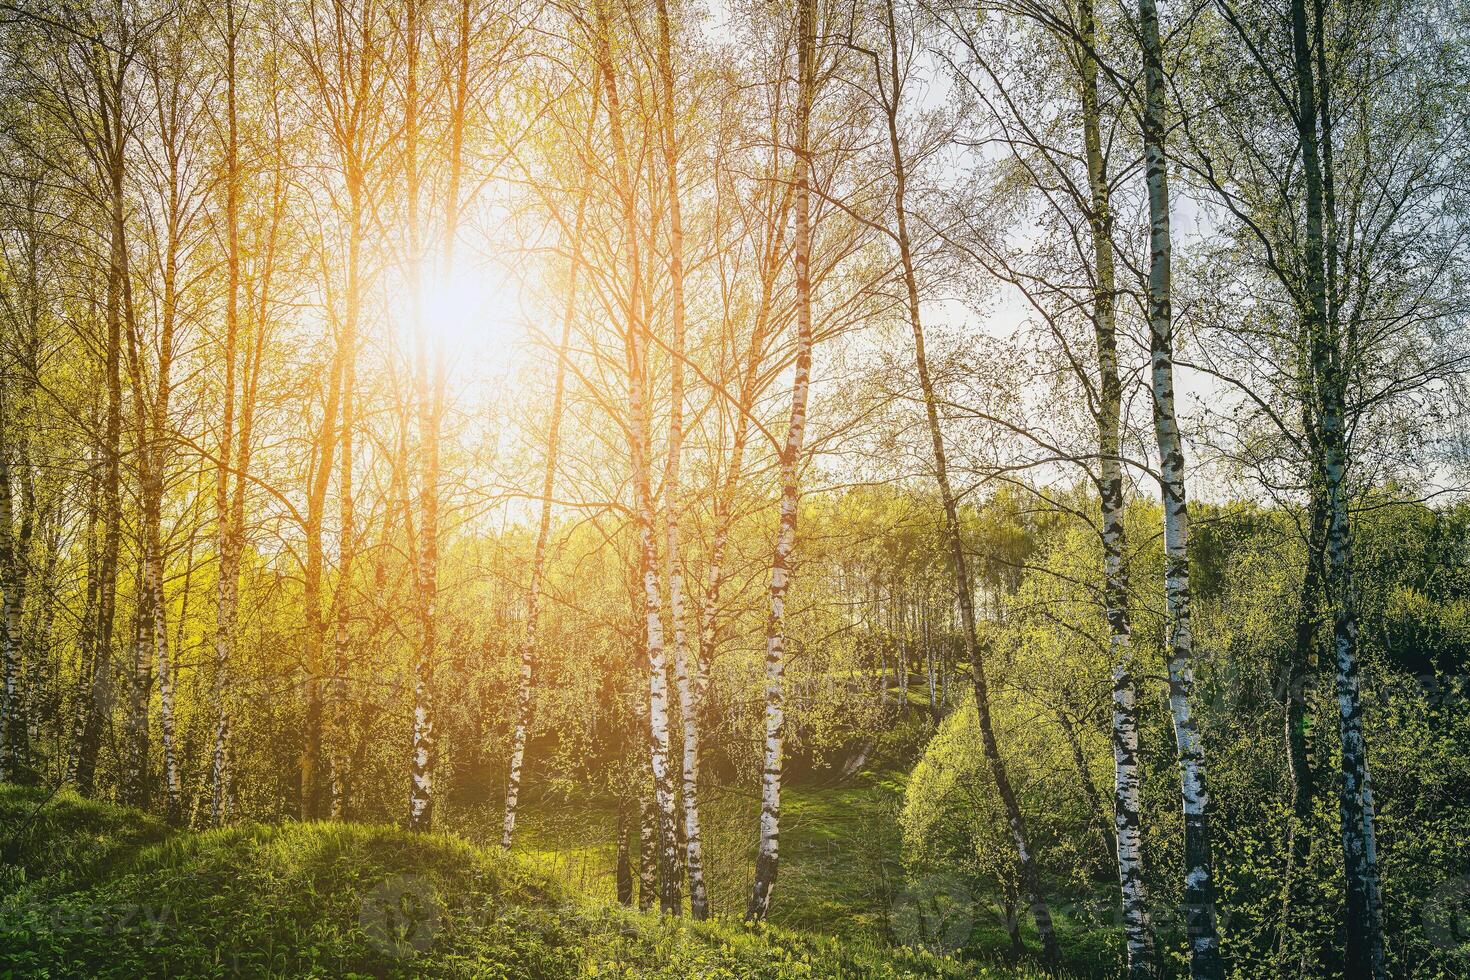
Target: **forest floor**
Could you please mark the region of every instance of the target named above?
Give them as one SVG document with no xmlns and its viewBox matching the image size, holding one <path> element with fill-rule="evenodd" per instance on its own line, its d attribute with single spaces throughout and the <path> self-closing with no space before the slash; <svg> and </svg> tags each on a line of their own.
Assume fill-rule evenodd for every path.
<svg viewBox="0 0 1470 980">
<path fill-rule="evenodd" d="M 996 965 L 1014 960 L 1002 909 L 995 896 L 967 894 L 964 881 L 907 882 L 902 862 L 901 815 L 907 778 L 930 731 L 925 693 L 917 685 L 909 692 L 910 710 L 854 773 L 810 772 L 787 783 L 782 794 L 781 864 L 770 919 L 775 926 L 880 949 L 913 944 L 943 951 L 964 947 L 965 955 Z M 571 801 L 542 796 L 522 803 L 515 854 L 570 892 L 611 904 L 616 897 L 616 809 L 614 801 L 582 798 Z M 754 865 L 758 802 L 749 788 L 714 785 L 705 788 L 701 807 L 708 890 L 714 916 L 737 921 L 742 915 Z M 1072 921 L 1063 910 L 1055 910 L 1067 969 L 1077 976 L 1104 976 L 1116 959 L 1117 936 Z M 453 819 L 455 832 L 486 847 L 499 840 L 501 811 L 496 804 L 458 812 Z M 1023 924 L 1024 938 L 1034 960 L 1041 947 L 1029 922 Z"/>
<path fill-rule="evenodd" d="M 901 830 L 899 822 L 907 778 L 928 725 L 914 709 L 886 741 L 873 748 L 864 765 L 848 776 L 833 772 L 808 773 L 787 783 L 782 794 L 781 863 L 771 921 L 781 926 L 850 939 L 892 941 L 894 934 L 891 911 L 902 903 Z M 523 800 L 514 853 L 570 891 L 603 901 L 615 900 L 617 804 L 605 798 L 536 796 Z M 714 915 L 739 919 L 749 891 L 755 853 L 754 828 L 758 825 L 759 801 L 746 786 L 715 785 L 705 786 L 701 803 L 702 835 L 706 845 L 706 880 Z M 451 830 L 477 844 L 488 846 L 499 840 L 501 808 L 496 802 L 449 813 Z M 917 688 L 910 701 L 919 706 Z"/>
<path fill-rule="evenodd" d="M 385 826 L 293 822 L 198 832 L 171 832 L 140 812 L 75 797 L 0 785 L 0 977 L 482 977 L 487 978 L 684 977 L 1029 977 L 1037 974 L 975 962 L 961 963 L 926 952 L 772 926 L 754 929 L 729 920 L 697 923 L 637 913 L 567 890 L 531 860 L 505 855 L 446 833 L 420 835 Z"/>
</svg>

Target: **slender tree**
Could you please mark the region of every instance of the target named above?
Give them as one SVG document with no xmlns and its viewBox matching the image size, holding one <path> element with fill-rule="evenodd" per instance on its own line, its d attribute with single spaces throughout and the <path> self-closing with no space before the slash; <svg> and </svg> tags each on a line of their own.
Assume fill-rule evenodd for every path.
<svg viewBox="0 0 1470 980">
<path fill-rule="evenodd" d="M 1155 952 L 1148 918 L 1142 860 L 1141 783 L 1136 675 L 1128 605 L 1129 592 L 1124 523 L 1125 493 L 1121 444 L 1122 386 L 1119 369 L 1116 321 L 1116 282 L 1111 189 L 1102 142 L 1096 19 L 1090 0 L 1079 5 L 1078 57 L 1081 65 L 1081 109 L 1090 201 L 1087 210 L 1093 255 L 1094 290 L 1092 314 L 1100 382 L 1098 396 L 1098 489 L 1101 507 L 1105 605 L 1113 672 L 1112 740 L 1115 768 L 1114 819 L 1123 920 L 1130 976 L 1150 977 L 1155 969 Z"/>
<path fill-rule="evenodd" d="M 605 2 L 596 5 L 595 41 L 614 153 L 615 188 L 620 205 L 627 280 L 625 329 L 631 466 L 634 486 L 634 509 L 638 538 L 638 564 L 644 601 L 643 617 L 648 676 L 647 716 L 649 725 L 651 766 L 659 843 L 659 866 L 663 882 L 671 881 L 678 866 L 673 780 L 669 764 L 669 709 L 668 682 L 657 555 L 655 504 L 651 473 L 651 409 L 647 375 L 649 332 L 638 238 L 637 177 L 627 144 L 611 45 L 611 28 Z M 664 887 L 664 912 L 675 912 L 670 903 L 671 889 Z"/>
<path fill-rule="evenodd" d="M 216 533 L 219 567 L 215 607 L 215 669 L 214 688 L 215 728 L 211 762 L 211 823 L 219 825 L 228 821 L 231 814 L 231 665 L 238 614 L 239 568 L 243 529 L 234 527 L 230 489 L 236 466 L 242 475 L 246 470 L 239 462 L 245 453 L 236 451 L 236 397 L 240 339 L 241 260 L 239 211 L 241 179 L 237 95 L 240 30 L 234 0 L 225 0 L 223 25 L 225 106 L 224 163 L 224 229 L 226 260 L 224 362 L 223 395 L 215 491 Z"/>
<path fill-rule="evenodd" d="M 542 607 L 547 554 L 550 542 L 554 491 L 566 391 L 566 362 L 570 353 L 571 333 L 576 320 L 578 284 L 581 267 L 588 194 L 588 184 L 578 186 L 570 243 L 570 259 L 560 337 L 555 350 L 556 362 L 542 480 L 536 542 L 533 551 L 525 633 L 520 646 L 515 719 L 511 738 L 501 842 L 502 849 L 509 850 L 513 842 L 526 742 L 530 725 L 534 691 L 533 684 Z M 593 80 L 591 105 L 587 128 L 589 142 L 600 110 L 600 80 L 600 76 Z"/>
<path fill-rule="evenodd" d="M 1024 819 L 994 732 L 985 657 L 977 626 L 974 597 L 959 516 L 958 503 L 951 484 L 936 392 L 926 355 L 917 273 L 907 207 L 908 171 L 900 135 L 899 118 L 904 74 L 900 64 L 900 40 L 893 0 L 884 0 L 883 19 L 887 44 L 887 84 L 878 52 L 869 52 L 873 57 L 878 101 L 885 120 L 894 179 L 893 210 L 895 226 L 893 236 L 898 250 L 909 322 L 943 514 L 943 536 L 950 563 L 960 614 L 961 639 L 971 672 L 982 749 L 1003 805 L 1009 831 L 1015 846 L 1021 887 L 1030 905 L 1048 965 L 1055 970 L 1060 964 L 1060 953 L 1048 903 L 1042 893 L 1035 854 L 1029 842 Z M 931 703 L 935 699 L 931 656 L 929 673 Z"/>
<path fill-rule="evenodd" d="M 3 687 L 0 691 L 0 782 L 12 780 L 18 775 L 21 759 L 20 740 L 25 721 L 19 716 L 22 697 L 21 685 L 23 572 L 24 556 L 17 548 L 13 483 L 7 434 L 10 406 L 6 405 L 4 393 L 0 393 L 0 575 L 0 588 L 3 592 L 3 616 L 0 620 L 0 653 L 3 657 Z M 1 386 L 9 391 L 9 372 L 0 367 Z"/>
<path fill-rule="evenodd" d="M 788 427 L 779 462 L 781 487 L 780 513 L 770 575 L 765 662 L 765 741 L 763 755 L 760 828 L 755 877 L 745 917 L 759 922 L 767 916 L 778 869 L 782 770 L 784 761 L 786 597 L 790 582 L 791 558 L 796 542 L 799 495 L 799 469 L 806 428 L 813 340 L 811 282 L 811 119 L 816 90 L 816 0 L 797 0 L 797 102 L 795 112 L 794 264 L 796 295 L 796 355 Z"/>
<path fill-rule="evenodd" d="M 1215 921 L 1215 895 L 1203 748 L 1193 713 L 1193 645 L 1189 575 L 1189 518 L 1184 471 L 1184 450 L 1174 406 L 1174 354 L 1172 313 L 1170 204 L 1166 147 L 1165 82 L 1157 9 L 1153 0 L 1139 0 L 1139 25 L 1144 67 L 1145 95 L 1142 122 L 1150 220 L 1150 264 L 1148 282 L 1148 318 L 1154 429 L 1160 458 L 1160 483 L 1164 516 L 1165 589 L 1168 624 L 1168 656 L 1169 700 L 1180 770 L 1185 842 L 1185 879 L 1184 896 L 1192 976 L 1212 980 L 1224 976 Z"/>
<path fill-rule="evenodd" d="M 292 43 L 308 78 L 342 195 L 339 207 L 342 224 L 341 309 L 332 311 L 337 326 L 333 368 L 317 437 L 308 499 L 305 590 L 306 628 L 305 658 L 306 730 L 302 758 L 301 810 L 304 816 L 316 817 L 326 801 L 333 816 L 343 817 L 347 806 L 347 677 L 352 664 L 351 591 L 357 536 L 354 494 L 357 368 L 366 276 L 366 239 L 370 223 L 372 183 L 388 142 L 383 137 L 383 52 L 386 39 L 380 32 L 381 8 L 373 1 L 321 0 L 321 11 L 314 2 L 305 26 L 297 27 Z M 332 605 L 332 662 L 328 671 L 324 662 L 327 628 L 322 608 L 323 532 L 327 492 L 334 460 L 337 468 L 338 548 L 335 595 Z M 326 677 L 331 713 L 326 739 L 327 799 L 323 800 L 323 681 Z"/>
<path fill-rule="evenodd" d="M 1331 134 L 1319 134 L 1319 121 L 1331 118 L 1325 78 L 1315 80 L 1312 48 L 1324 44 L 1321 1 L 1314 10 L 1313 31 L 1309 31 L 1305 0 L 1291 0 L 1292 47 L 1297 99 L 1296 114 L 1303 166 L 1305 226 L 1302 266 L 1305 300 L 1301 320 L 1310 366 L 1312 419 L 1315 443 L 1321 454 L 1320 473 L 1327 511 L 1325 547 L 1327 592 L 1332 617 L 1341 754 L 1340 810 L 1346 892 L 1347 975 L 1380 978 L 1386 975 L 1382 914 L 1376 848 L 1375 809 L 1362 722 L 1357 611 L 1352 569 L 1352 541 L 1347 494 L 1346 396 L 1337 325 L 1329 314 L 1324 238 L 1325 186 L 1322 150 Z"/>
<path fill-rule="evenodd" d="M 421 34 L 420 3 L 410 0 L 405 6 L 404 48 L 405 52 L 403 168 L 406 199 L 409 312 L 414 341 L 414 402 L 417 416 L 419 479 L 417 536 L 411 542 L 414 565 L 414 612 L 418 633 L 413 665 L 413 718 L 408 825 L 411 830 L 432 829 L 436 754 L 434 673 L 437 659 L 440 428 L 443 379 L 438 344 L 430 342 L 424 320 L 422 298 L 423 279 L 420 168 L 420 104 L 419 83 Z"/>
<path fill-rule="evenodd" d="M 82 795 L 94 793 L 97 764 L 112 697 L 113 632 L 116 613 L 118 563 L 121 539 L 122 380 L 121 375 L 123 323 L 132 316 L 126 189 L 131 147 L 130 73 L 141 44 L 135 24 L 123 15 L 120 2 L 113 37 L 74 35 L 71 43 L 80 47 L 79 60 L 89 66 L 77 89 L 83 102 L 68 117 L 83 120 L 76 135 L 86 147 L 98 180 L 108 233 L 108 254 L 103 320 L 103 378 L 106 393 L 103 428 L 99 448 L 103 463 L 98 508 L 102 525 L 101 544 L 95 565 L 95 612 L 90 621 L 91 629 L 83 642 L 84 683 L 88 691 L 76 752 L 75 780 Z"/>
<path fill-rule="evenodd" d="M 672 311 L 670 418 L 664 483 L 665 503 L 665 555 L 674 646 L 674 667 L 684 743 L 680 761 L 685 858 L 690 890 L 691 915 L 699 921 L 708 917 L 708 898 L 704 878 L 698 795 L 698 742 L 695 680 L 691 675 L 691 651 L 687 633 L 683 567 L 680 549 L 681 459 L 684 449 L 684 422 L 686 338 L 686 315 L 683 225 L 679 176 L 679 152 L 670 20 L 667 0 L 657 0 L 658 34 L 658 67 L 661 101 L 661 143 L 666 185 L 669 232 L 668 274 Z"/>
</svg>

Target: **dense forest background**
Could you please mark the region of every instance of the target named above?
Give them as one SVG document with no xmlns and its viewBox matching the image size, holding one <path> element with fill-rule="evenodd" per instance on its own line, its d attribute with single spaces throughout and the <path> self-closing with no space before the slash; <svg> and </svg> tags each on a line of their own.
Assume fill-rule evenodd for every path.
<svg viewBox="0 0 1470 980">
<path fill-rule="evenodd" d="M 0 585 L 2 600 L 0 915 L 19 976 L 100 972 L 111 955 L 54 926 L 54 908 L 122 901 L 41 838 L 76 813 L 178 845 L 173 857 L 301 820 L 453 832 L 595 902 L 836 935 L 902 974 L 995 969 L 1135 976 L 1462 976 L 1470 971 L 1470 514 L 1465 372 L 1470 363 L 1470 6 L 1456 1 L 793 0 L 788 2 L 444 0 L 20 0 L 0 3 Z M 299 929 L 259 964 L 220 959 L 236 910 L 199 899 L 204 932 L 136 954 L 181 976 L 351 973 Z M 554 959 L 565 937 L 494 975 L 593 975 L 602 950 Z M 666 938 L 638 955 L 675 975 L 706 975 Z M 807 975 L 816 960 L 785 957 L 738 976 Z M 455 949 L 443 975 L 476 975 L 490 954 Z M 409 836 L 390 846 L 432 864 Z"/>
</svg>

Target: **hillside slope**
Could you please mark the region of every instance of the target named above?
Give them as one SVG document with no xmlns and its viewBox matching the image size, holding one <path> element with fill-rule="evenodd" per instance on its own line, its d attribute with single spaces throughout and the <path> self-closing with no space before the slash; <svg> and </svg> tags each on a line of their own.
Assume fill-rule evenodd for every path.
<svg viewBox="0 0 1470 980">
<path fill-rule="evenodd" d="M 0 977 L 419 977 L 531 978 L 594 977 L 1017 977 L 1013 971 L 939 959 L 922 951 L 884 950 L 776 929 L 753 930 L 739 923 L 670 920 L 580 900 L 518 861 L 447 835 L 417 835 L 382 825 L 303 823 L 169 834 L 156 821 L 134 811 L 80 799 L 66 792 L 49 798 L 13 786 L 0 791 Z"/>
</svg>

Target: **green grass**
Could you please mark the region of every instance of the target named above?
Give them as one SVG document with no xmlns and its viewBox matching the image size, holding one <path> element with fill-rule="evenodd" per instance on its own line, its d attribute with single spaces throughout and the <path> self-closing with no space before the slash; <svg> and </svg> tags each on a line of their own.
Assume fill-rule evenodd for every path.
<svg viewBox="0 0 1470 980">
<path fill-rule="evenodd" d="M 913 709 L 874 747 L 863 769 L 855 775 L 790 781 L 783 790 L 781 864 L 770 918 L 773 926 L 832 937 L 850 945 L 879 949 L 925 941 L 916 910 L 935 883 L 906 881 L 899 818 L 907 775 L 930 730 L 922 711 Z M 615 807 L 610 800 L 580 797 L 573 801 L 544 798 L 522 800 L 515 855 L 571 892 L 610 904 L 615 894 Z M 709 786 L 702 799 L 703 836 L 706 842 L 706 877 L 714 912 L 730 920 L 741 917 L 751 881 L 759 801 L 748 788 Z M 961 893 L 970 927 L 964 935 L 941 936 L 941 948 L 963 947 L 963 955 L 985 962 L 1007 963 L 1012 949 L 999 903 L 990 894 L 969 895 L 965 882 L 937 882 L 939 891 L 955 885 Z M 1055 909 L 1066 968 L 1077 976 L 1107 976 L 1118 961 L 1117 933 L 1071 920 L 1062 909 Z M 492 804 L 451 813 L 456 831 L 488 847 L 499 838 L 500 809 Z M 1040 942 L 1029 920 L 1023 923 L 1023 937 L 1034 960 L 1040 957 Z M 927 706 L 927 696 L 916 687 L 909 695 L 914 709 Z"/>
<path fill-rule="evenodd" d="M 73 880 L 88 881 L 105 871 L 112 863 L 145 845 L 163 840 L 167 829 L 161 821 L 137 812 L 82 798 L 67 790 L 52 796 L 0 783 L 0 876 L 0 884 L 18 888 L 30 879 L 49 877 L 54 887 Z"/>
<path fill-rule="evenodd" d="M 890 937 L 885 915 L 901 886 L 899 816 L 907 773 L 929 729 L 916 710 L 872 750 L 865 768 L 854 777 L 787 782 L 782 795 L 781 865 L 771 920 L 778 925 L 856 940 L 880 941 Z M 514 853 L 574 892 L 610 902 L 615 897 L 615 807 L 611 800 L 581 796 L 572 801 L 543 797 L 522 800 Z M 734 919 L 742 913 L 753 873 L 759 800 L 750 787 L 705 787 L 701 807 L 706 854 L 706 874 L 713 910 Z M 456 832 L 487 847 L 499 839 L 501 809 L 494 803 L 448 814 Z M 917 706 L 921 693 L 910 696 Z"/>
<path fill-rule="evenodd" d="M 699 924 L 632 912 L 572 894 L 531 863 L 446 834 L 418 835 L 380 825 L 298 823 L 166 835 L 156 822 L 135 812 L 60 794 L 50 799 L 13 787 L 0 787 L 0 873 L 7 886 L 0 900 L 0 977 L 409 977 L 546 978 L 603 976 L 664 978 L 879 977 L 1016 977 L 1028 974 L 859 941 L 834 939 L 777 927 L 754 929 L 730 920 Z M 841 806 L 836 796 L 819 805 Z"/>
</svg>

